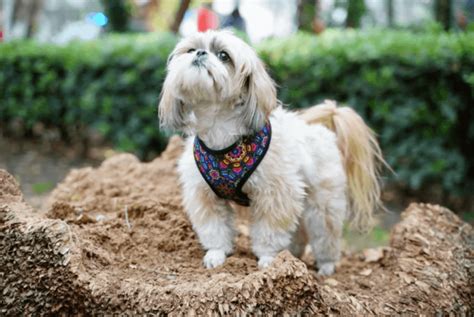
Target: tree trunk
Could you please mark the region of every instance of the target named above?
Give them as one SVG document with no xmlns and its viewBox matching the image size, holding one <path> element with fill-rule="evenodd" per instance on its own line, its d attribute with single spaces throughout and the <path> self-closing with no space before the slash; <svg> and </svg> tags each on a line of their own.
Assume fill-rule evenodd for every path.
<svg viewBox="0 0 474 317">
<path fill-rule="evenodd" d="M 36 0 L 31 3 L 29 7 L 26 36 L 28 38 L 32 38 L 33 34 L 36 29 L 37 19 L 38 14 L 42 6 L 43 2 L 42 0 Z"/>
<path fill-rule="evenodd" d="M 435 12 L 435 18 L 443 27 L 446 31 L 450 29 L 451 28 L 452 20 L 452 0 L 435 0 L 435 4 L 434 8 Z"/>
<path fill-rule="evenodd" d="M 170 30 L 174 33 L 178 33 L 181 23 L 188 8 L 190 4 L 191 0 L 181 0 L 179 8 L 175 16 L 175 18 L 171 26 L 170 25 Z"/>
<path fill-rule="evenodd" d="M 386 0 L 387 16 L 387 23 L 389 27 L 393 27 L 394 25 L 394 5 L 393 0 Z"/>
<path fill-rule="evenodd" d="M 2 6 L 3 14 L 3 21 L 2 25 L 3 31 L 3 37 L 6 42 L 11 36 L 10 32 L 11 34 L 12 23 L 13 17 L 14 7 L 16 3 L 14 0 L 3 0 L 3 8 Z"/>
<path fill-rule="evenodd" d="M 321 16 L 321 0 L 315 0 L 315 16 L 313 22 L 313 30 L 316 34 L 320 34 L 321 33 L 325 30 L 326 26 L 324 21 Z"/>
<path fill-rule="evenodd" d="M 361 27 L 360 26 L 361 20 L 366 10 L 365 1 L 363 0 L 348 0 L 347 5 L 347 12 L 346 27 L 355 28 Z"/>
<path fill-rule="evenodd" d="M 22 37 L 31 38 L 36 28 L 37 18 L 39 12 L 42 6 L 43 2 L 42 0 L 33 0 L 27 1 L 21 0 L 17 0 L 12 3 L 9 1 L 5 1 L 5 7 L 4 5 L 5 15 L 5 29 L 6 37 L 12 36 L 11 32 L 17 24 L 21 24 L 25 26 L 23 34 L 16 34 Z"/>
<path fill-rule="evenodd" d="M 145 9 L 146 11 L 145 16 L 145 20 L 148 32 L 149 31 L 155 31 L 154 23 L 153 22 L 155 15 L 159 10 L 160 2 L 159 0 L 152 0 L 146 5 Z"/>
<path fill-rule="evenodd" d="M 310 32 L 314 31 L 313 30 L 313 22 L 316 16 L 317 0 L 298 0 L 298 29 Z"/>
<path fill-rule="evenodd" d="M 125 32 L 129 30 L 130 10 L 130 5 L 127 0 L 102 0 L 102 5 L 103 3 L 105 13 L 109 19 L 109 23 L 107 26 L 108 29 L 114 32 Z"/>
<path fill-rule="evenodd" d="M 10 27 L 12 28 L 19 19 L 19 14 L 23 5 L 23 0 L 15 0 L 14 3 L 12 15 L 12 17 L 10 21 Z"/>
</svg>

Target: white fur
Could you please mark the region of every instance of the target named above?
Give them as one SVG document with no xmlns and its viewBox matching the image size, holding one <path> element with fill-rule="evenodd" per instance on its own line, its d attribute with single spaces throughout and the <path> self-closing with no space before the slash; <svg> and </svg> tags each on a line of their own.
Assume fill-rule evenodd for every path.
<svg viewBox="0 0 474 317">
<path fill-rule="evenodd" d="M 250 207 L 253 220 L 250 232 L 252 240 L 252 249 L 259 259 L 259 266 L 263 268 L 269 265 L 279 251 L 289 248 L 292 240 L 298 236 L 298 227 L 304 227 L 320 267 L 320 273 L 328 275 L 334 272 L 335 264 L 339 258 L 339 243 L 346 211 L 346 180 L 334 133 L 319 125 L 310 126 L 293 114 L 279 108 L 274 111 L 270 117 L 272 128 L 272 138 L 270 148 L 259 166 L 246 183 L 242 190 L 248 194 L 252 202 Z M 204 260 L 206 267 L 213 267 L 207 259 L 216 248 L 227 254 L 231 253 L 234 235 L 231 220 L 233 212 L 228 203 L 216 197 L 205 181 L 196 167 L 193 155 L 193 135 L 187 140 L 184 152 L 178 165 L 181 182 L 183 186 L 183 202 L 203 246 L 208 252 Z M 302 238 L 293 247 L 302 250 L 307 242 Z M 328 231 L 326 218 L 331 218 L 333 228 Z M 207 197 L 202 204 L 201 196 Z M 295 251 L 295 255 L 300 256 L 301 252 Z"/>
<path fill-rule="evenodd" d="M 253 219 L 250 230 L 253 251 L 259 259 L 258 263 L 261 268 L 267 267 L 281 250 L 288 249 L 299 257 L 307 242 L 311 245 L 320 269 L 319 273 L 326 275 L 332 274 L 339 257 L 343 221 L 347 215 L 346 176 L 335 133 L 320 124 L 309 125 L 298 116 L 279 107 L 274 85 L 254 51 L 242 41 L 226 32 L 207 32 L 182 41 L 174 51 L 168 66 L 168 75 L 164 85 L 160 107 L 160 114 L 163 125 L 185 130 L 189 135 L 184 152 L 178 164 L 184 206 L 205 250 L 204 264 L 208 269 L 223 264 L 226 256 L 232 252 L 234 235 L 233 220 L 233 211 L 229 203 L 219 198 L 214 194 L 197 169 L 193 154 L 193 141 L 196 133 L 209 148 L 219 149 L 227 147 L 242 136 L 262 126 L 266 118 L 272 122 L 272 137 L 269 150 L 259 166 L 242 188 L 251 200 L 250 211 Z M 190 48 L 207 50 L 209 57 L 202 60 L 201 69 L 191 63 L 197 58 L 195 51 L 189 52 Z M 219 50 L 225 50 L 231 57 L 233 63 L 223 63 L 216 57 Z M 216 41 L 218 48 L 214 49 Z"/>
</svg>

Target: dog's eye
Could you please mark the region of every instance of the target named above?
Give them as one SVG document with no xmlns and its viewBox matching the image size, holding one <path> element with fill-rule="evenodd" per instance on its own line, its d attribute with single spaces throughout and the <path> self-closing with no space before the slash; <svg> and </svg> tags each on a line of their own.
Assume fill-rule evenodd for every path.
<svg viewBox="0 0 474 317">
<path fill-rule="evenodd" d="M 217 53 L 217 57 L 223 62 L 227 62 L 231 59 L 230 58 L 226 51 L 221 51 Z"/>
<path fill-rule="evenodd" d="M 191 53 L 195 51 L 197 51 L 193 48 L 192 48 L 188 50 L 187 53 Z"/>
</svg>

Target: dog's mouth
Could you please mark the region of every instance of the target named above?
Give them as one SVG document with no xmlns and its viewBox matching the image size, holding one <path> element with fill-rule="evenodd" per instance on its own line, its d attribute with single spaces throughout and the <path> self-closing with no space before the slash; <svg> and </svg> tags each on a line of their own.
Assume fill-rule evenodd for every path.
<svg viewBox="0 0 474 317">
<path fill-rule="evenodd" d="M 198 79 L 202 81 L 205 88 L 209 89 L 213 89 L 214 93 L 218 93 L 220 94 L 223 89 L 222 84 L 219 83 L 223 80 L 218 80 L 219 76 L 220 76 L 219 72 L 214 69 L 211 63 L 205 55 L 201 57 L 197 56 L 191 61 L 190 66 L 197 73 L 197 77 L 194 78 L 194 80 Z M 208 85 L 211 83 L 212 87 Z M 196 81 L 194 84 L 198 84 Z"/>
<path fill-rule="evenodd" d="M 200 67 L 205 67 L 205 61 L 207 60 L 207 56 L 197 56 L 193 59 L 192 64 L 193 66 Z"/>
<path fill-rule="evenodd" d="M 195 67 L 199 68 L 199 70 L 204 70 L 206 71 L 208 76 L 212 78 L 213 81 L 214 79 L 214 77 L 211 72 L 206 66 L 205 63 L 205 59 L 199 58 L 195 58 L 191 63 L 192 66 Z"/>
<path fill-rule="evenodd" d="M 204 64 L 202 60 L 197 58 L 192 61 L 192 65 L 198 67 L 204 67 Z"/>
</svg>

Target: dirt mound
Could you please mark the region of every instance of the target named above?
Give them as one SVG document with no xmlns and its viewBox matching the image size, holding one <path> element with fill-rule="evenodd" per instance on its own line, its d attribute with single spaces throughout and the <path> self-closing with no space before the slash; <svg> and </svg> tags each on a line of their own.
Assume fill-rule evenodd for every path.
<svg viewBox="0 0 474 317">
<path fill-rule="evenodd" d="M 201 264 L 203 253 L 181 206 L 175 166 L 183 142 L 175 137 L 161 157 L 149 163 L 140 163 L 133 155 L 119 155 L 107 160 L 98 169 L 86 168 L 72 171 L 53 193 L 46 213 L 35 212 L 24 202 L 14 178 L 0 170 L 0 287 L 3 291 L 0 301 L 1 315 L 16 315 L 30 312 L 43 313 L 72 313 L 95 314 L 119 312 L 141 314 L 149 312 L 174 314 L 215 312 L 220 313 L 302 313 L 377 314 L 455 312 L 467 312 L 473 310 L 473 229 L 450 211 L 438 206 L 413 204 L 404 212 L 402 222 L 393 229 L 390 248 L 371 250 L 344 257 L 336 274 L 328 278 L 317 277 L 313 268 L 283 251 L 268 270 L 258 271 L 256 261 L 250 251 L 248 233 L 243 219 L 240 223 L 236 251 L 221 268 L 204 270 Z"/>
</svg>

